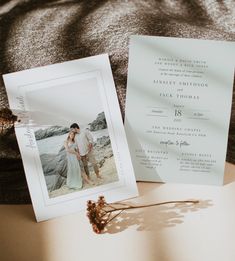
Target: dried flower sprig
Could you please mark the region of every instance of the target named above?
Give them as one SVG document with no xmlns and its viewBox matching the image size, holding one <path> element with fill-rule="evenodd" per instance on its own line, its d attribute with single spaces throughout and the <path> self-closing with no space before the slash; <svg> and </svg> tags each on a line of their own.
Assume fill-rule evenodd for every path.
<svg viewBox="0 0 235 261">
<path fill-rule="evenodd" d="M 142 205 L 131 205 L 119 202 L 117 203 L 107 203 L 105 200 L 104 196 L 99 196 L 98 200 L 97 202 L 90 200 L 87 201 L 87 217 L 88 217 L 91 224 L 94 232 L 98 234 L 102 233 L 105 229 L 105 228 L 110 222 L 124 211 L 126 210 L 142 208 L 148 207 L 157 206 L 168 204 L 174 204 L 178 203 L 189 204 L 187 203 L 194 204 L 199 203 L 199 200 L 169 201 L 157 203 Z"/>
<path fill-rule="evenodd" d="M 3 135 L 7 133 L 14 125 L 14 124 L 17 120 L 17 116 L 13 115 L 12 111 L 8 108 L 2 108 L 0 111 L 0 135 Z"/>
</svg>

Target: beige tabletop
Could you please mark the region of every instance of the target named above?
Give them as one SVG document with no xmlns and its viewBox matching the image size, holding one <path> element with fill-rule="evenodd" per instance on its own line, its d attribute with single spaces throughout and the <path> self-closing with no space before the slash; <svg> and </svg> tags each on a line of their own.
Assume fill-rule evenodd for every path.
<svg viewBox="0 0 235 261">
<path fill-rule="evenodd" d="M 85 211 L 44 222 L 36 223 L 33 210 L 31 205 L 0 205 L 0 261 L 71 261 L 75 260 L 90 261 L 94 260 L 103 261 L 209 261 L 235 261 L 235 166 L 227 163 L 226 166 L 225 183 L 223 187 L 175 184 L 138 183 L 140 197 L 132 200 L 136 203 L 147 203 L 173 200 L 200 199 L 200 203 L 194 206 L 176 205 L 171 205 L 141 209 L 122 214 L 118 220 L 112 223 L 107 232 L 100 235 L 94 234 L 86 217 Z"/>
</svg>

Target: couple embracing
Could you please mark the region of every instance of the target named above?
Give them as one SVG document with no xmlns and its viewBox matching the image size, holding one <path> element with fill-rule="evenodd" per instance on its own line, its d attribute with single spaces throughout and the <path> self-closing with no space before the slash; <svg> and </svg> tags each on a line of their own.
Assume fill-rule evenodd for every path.
<svg viewBox="0 0 235 261">
<path fill-rule="evenodd" d="M 73 123 L 70 127 L 70 131 L 67 138 L 64 143 L 65 148 L 67 153 L 67 178 L 66 185 L 70 188 L 77 189 L 82 188 L 84 182 L 89 183 L 87 184 L 93 185 L 90 179 L 90 175 L 89 171 L 88 162 L 92 164 L 94 170 L 97 178 L 101 178 L 100 173 L 99 175 L 99 170 L 93 149 L 93 137 L 88 129 L 81 130 L 77 123 Z M 84 173 L 82 173 L 80 166 L 79 161 L 81 161 L 84 168 Z"/>
</svg>

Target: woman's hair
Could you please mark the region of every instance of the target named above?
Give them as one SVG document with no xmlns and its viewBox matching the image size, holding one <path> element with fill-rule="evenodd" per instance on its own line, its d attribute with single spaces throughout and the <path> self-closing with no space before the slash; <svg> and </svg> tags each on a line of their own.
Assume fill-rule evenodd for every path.
<svg viewBox="0 0 235 261">
<path fill-rule="evenodd" d="M 67 138 L 67 140 L 68 142 L 70 138 L 70 134 L 73 133 L 74 135 L 73 139 L 72 137 L 72 142 L 75 142 L 75 137 L 76 133 L 74 131 L 70 131 Z"/>
</svg>

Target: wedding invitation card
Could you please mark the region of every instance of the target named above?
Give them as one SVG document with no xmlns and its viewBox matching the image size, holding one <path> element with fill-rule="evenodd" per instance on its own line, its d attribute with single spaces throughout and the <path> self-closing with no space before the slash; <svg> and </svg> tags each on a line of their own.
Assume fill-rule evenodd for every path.
<svg viewBox="0 0 235 261">
<path fill-rule="evenodd" d="M 21 122 L 15 123 L 15 130 L 21 153 L 26 176 L 37 221 L 44 220 L 85 209 L 87 200 L 97 200 L 98 195 L 104 195 L 107 201 L 113 202 L 137 196 L 137 188 L 121 116 L 110 65 L 107 54 L 96 56 L 8 74 L 3 76 L 8 96 L 10 107 Z"/>
<path fill-rule="evenodd" d="M 234 72 L 235 50 L 235 42 L 229 42 L 149 36 L 132 36 L 130 42 L 125 124 L 127 138 L 137 180 L 148 181 L 205 184 L 222 185 L 223 179 L 232 99 Z"/>
</svg>

